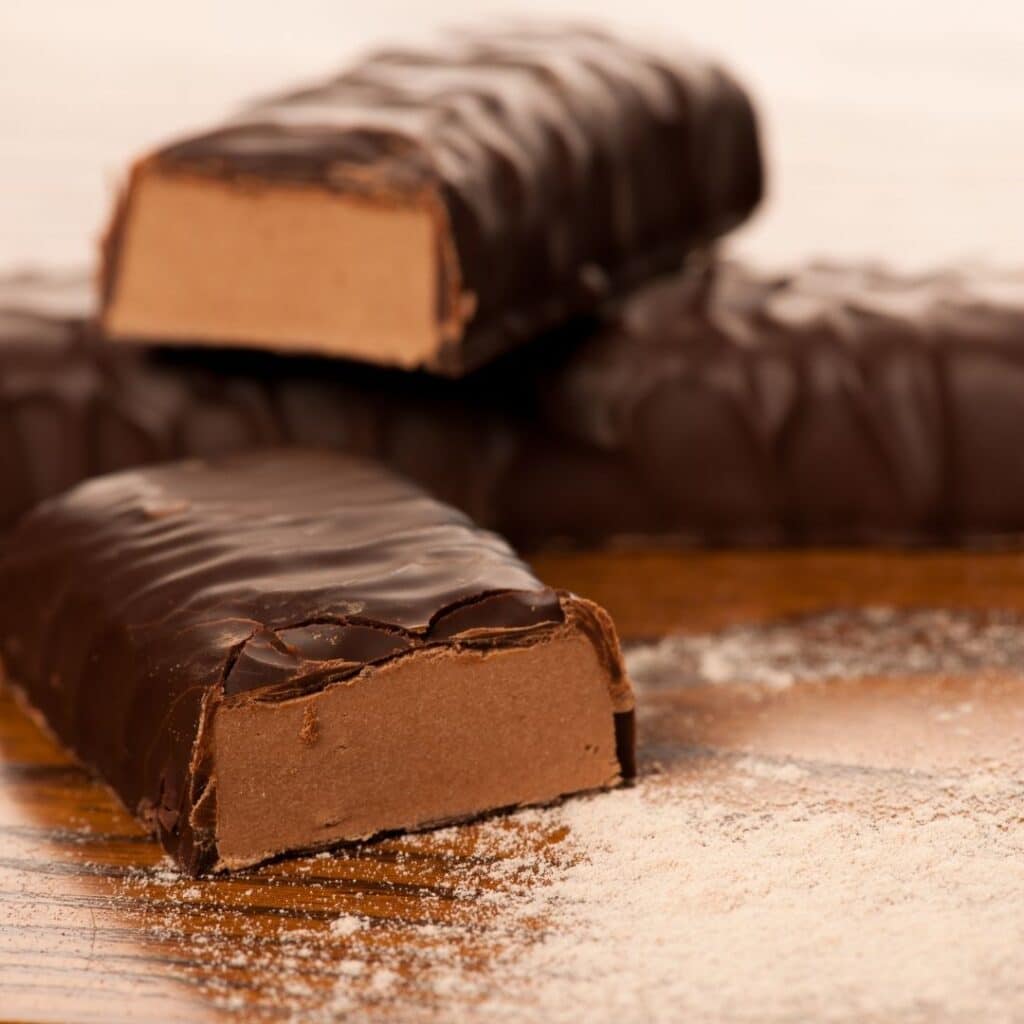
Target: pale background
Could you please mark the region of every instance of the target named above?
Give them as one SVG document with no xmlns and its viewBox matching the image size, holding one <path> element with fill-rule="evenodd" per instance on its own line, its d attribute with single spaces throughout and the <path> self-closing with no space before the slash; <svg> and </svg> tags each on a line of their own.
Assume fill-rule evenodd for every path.
<svg viewBox="0 0 1024 1024">
<path fill-rule="evenodd" d="M 772 263 L 814 255 L 883 257 L 912 266 L 968 259 L 1024 266 L 1024 8 L 1015 0 L 909 2 L 905 0 L 701 0 L 595 0 L 564 3 L 445 0 L 228 0 L 182 0 L 158 4 L 141 0 L 0 0 L 0 269 L 29 264 L 74 265 L 90 258 L 119 172 L 133 152 L 220 116 L 247 95 L 317 76 L 369 44 L 408 37 L 435 26 L 498 14 L 565 13 L 671 31 L 722 57 L 754 90 L 764 117 L 772 174 L 770 203 L 730 244 L 734 251 Z"/>
</svg>

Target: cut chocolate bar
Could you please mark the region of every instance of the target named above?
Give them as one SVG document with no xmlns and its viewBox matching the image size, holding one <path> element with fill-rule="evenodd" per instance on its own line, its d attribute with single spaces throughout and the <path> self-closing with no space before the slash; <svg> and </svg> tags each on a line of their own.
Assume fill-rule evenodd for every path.
<svg viewBox="0 0 1024 1024">
<path fill-rule="evenodd" d="M 100 477 L 38 507 L 8 536 L 0 561 L 0 641 L 5 675 L 62 742 L 99 773 L 189 872 L 241 868 L 283 853 L 464 819 L 498 808 L 547 802 L 568 793 L 612 786 L 632 772 L 632 696 L 611 622 L 601 608 L 570 594 L 546 589 L 498 538 L 373 463 L 342 456 L 293 450 L 181 463 Z"/>
<path fill-rule="evenodd" d="M 456 33 L 429 49 L 382 52 L 316 86 L 256 102 L 223 126 L 166 147 L 137 163 L 114 218 L 106 247 L 104 325 L 117 338 L 257 347 L 286 352 L 313 352 L 457 376 L 658 272 L 677 267 L 687 252 L 744 220 L 762 196 L 762 173 L 754 114 L 747 96 L 728 74 L 700 57 L 614 38 L 598 31 L 559 25 L 537 25 L 479 34 Z"/>
</svg>

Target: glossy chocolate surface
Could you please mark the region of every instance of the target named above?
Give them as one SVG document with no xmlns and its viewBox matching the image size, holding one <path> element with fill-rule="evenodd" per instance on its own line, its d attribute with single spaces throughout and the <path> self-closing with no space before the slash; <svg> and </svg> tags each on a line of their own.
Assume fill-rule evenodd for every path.
<svg viewBox="0 0 1024 1024">
<path fill-rule="evenodd" d="M 127 804 L 152 826 L 175 857 L 190 870 L 200 870 L 213 854 L 213 837 L 197 825 L 197 808 L 211 775 L 208 722 L 220 701 L 281 701 L 314 692 L 380 663 L 423 649 L 508 647 L 537 643 L 566 621 L 566 608 L 586 616 L 585 603 L 545 588 L 503 541 L 374 463 L 338 455 L 289 449 L 172 464 L 99 477 L 37 507 L 8 538 L 0 562 L 0 632 L 5 672 L 26 694 L 59 738 L 104 777 Z M 617 650 L 598 627 L 592 639 L 611 676 L 622 676 Z M 632 755 L 624 745 L 621 762 L 627 766 Z"/>
<path fill-rule="evenodd" d="M 120 469 L 192 455 L 213 454 L 282 441 L 281 429 L 264 389 L 242 375 L 234 377 L 208 372 L 200 366 L 165 367 L 159 357 L 106 347 L 89 324 L 94 310 L 94 297 L 85 276 L 25 275 L 0 280 L 0 478 L 0 527 L 7 527 L 34 504 L 90 477 Z"/>
<path fill-rule="evenodd" d="M 697 544 L 952 543 L 1015 540 L 1024 530 L 1024 466 L 1016 436 L 1024 386 L 1024 275 L 962 270 L 913 277 L 864 266 L 811 266 L 772 276 L 732 263 L 671 276 L 634 293 L 607 322 L 559 334 L 463 381 L 452 382 L 334 362 L 280 359 L 244 354 L 167 354 L 101 347 L 80 326 L 40 315 L 0 318 L 0 456 L 6 460 L 3 520 L 7 523 L 41 496 L 108 468 L 280 443 L 301 443 L 376 457 L 525 548 L 554 543 L 595 544 L 627 536 Z"/>
<path fill-rule="evenodd" d="M 622 308 L 617 321 L 592 335 L 543 376 L 541 424 L 581 457 L 632 482 L 626 498 L 606 492 L 609 519 L 626 529 L 662 531 L 706 543 L 770 543 L 949 542 L 1018 534 L 1024 527 L 1024 460 L 1020 458 L 1016 424 L 1024 393 L 1024 274 L 964 270 L 904 276 L 877 267 L 810 265 L 790 274 L 768 275 L 728 263 L 638 291 Z M 515 516 L 506 500 L 501 525 L 519 538 L 549 534 L 554 524 L 527 501 Z M 554 454 L 552 463 L 568 465 L 568 456 Z M 518 493 L 529 493 L 529 481 L 520 481 Z"/>
<path fill-rule="evenodd" d="M 298 182 L 401 202 L 426 191 L 440 198 L 455 251 L 458 281 L 440 282 L 438 322 L 458 322 L 467 303 L 475 310 L 464 336 L 451 340 L 431 368 L 458 375 L 658 272 L 674 269 L 694 246 L 724 233 L 747 217 L 762 195 L 762 169 L 755 117 L 747 94 L 727 72 L 699 55 L 664 45 L 643 45 L 579 26 L 539 24 L 480 33 L 451 33 L 431 47 L 378 52 L 328 81 L 254 102 L 223 126 L 166 147 L 141 163 L 215 176 Z M 106 279 L 108 290 L 116 277 L 120 222 L 116 220 L 110 241 Z"/>
</svg>

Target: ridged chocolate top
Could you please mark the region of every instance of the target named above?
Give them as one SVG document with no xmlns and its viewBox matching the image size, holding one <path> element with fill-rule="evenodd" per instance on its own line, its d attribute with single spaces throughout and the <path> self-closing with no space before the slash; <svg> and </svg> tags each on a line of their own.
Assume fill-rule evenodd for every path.
<svg viewBox="0 0 1024 1024">
<path fill-rule="evenodd" d="M 206 455 L 283 441 L 282 427 L 264 388 L 253 380 L 210 372 L 183 359 L 176 367 L 151 354 L 104 346 L 89 324 L 96 303 L 86 276 L 22 275 L 0 279 L 0 481 L 0 529 L 8 526 L 40 500 L 55 495 L 83 479 L 119 469 L 191 455 Z"/>
<path fill-rule="evenodd" d="M 948 543 L 1024 536 L 1024 463 L 1018 451 L 1019 411 L 1024 401 L 1024 276 L 967 270 L 911 277 L 869 267 L 810 266 L 790 274 L 770 275 L 729 264 L 672 277 L 634 293 L 611 323 L 574 331 L 459 383 L 341 363 L 179 353 L 172 358 L 78 340 L 78 359 L 56 358 L 80 331 L 54 320 L 20 320 L 59 338 L 33 347 L 39 358 L 26 370 L 24 337 L 0 335 L 0 454 L 8 487 L 0 491 L 0 526 L 44 494 L 108 467 L 285 442 L 310 444 L 377 457 L 525 548 L 560 541 L 589 545 L 620 535 L 672 538 L 694 543 Z"/>
<path fill-rule="evenodd" d="M 704 274 L 683 275 L 637 293 L 624 305 L 619 320 L 570 350 L 542 383 L 544 431 L 569 443 L 565 453 L 551 457 L 567 476 L 571 447 L 618 473 L 629 499 L 605 494 L 606 510 L 619 530 L 663 531 L 705 542 L 843 542 L 873 540 L 952 540 L 1024 531 L 1024 464 L 1017 436 L 1024 402 L 1024 276 L 967 270 L 916 276 L 895 274 L 876 267 L 810 266 L 791 274 L 772 276 L 725 264 Z M 551 517 L 527 503 L 500 524 L 517 536 L 550 534 Z M 544 485 L 542 477 L 517 481 L 519 492 Z"/>
<path fill-rule="evenodd" d="M 40 501 L 89 478 L 117 470 L 188 457 L 204 457 L 291 443 L 377 457 L 428 481 L 429 488 L 470 511 L 489 508 L 495 473 L 504 468 L 501 457 L 517 434 L 502 408 L 487 409 L 463 401 L 474 390 L 412 374 L 391 374 L 345 363 L 279 359 L 253 354 L 147 350 L 137 346 L 107 346 L 89 323 L 95 304 L 86 276 L 22 275 L 0 279 L 0 524 L 3 531 Z"/>
<path fill-rule="evenodd" d="M 558 594 L 543 587 L 502 540 L 373 463 L 325 453 L 274 450 L 215 461 L 193 461 L 100 477 L 38 507 L 11 534 L 0 558 L 0 640 L 7 672 L 28 694 L 60 738 L 111 783 L 127 804 L 152 822 L 171 851 L 193 869 L 209 855 L 212 836 L 195 832 L 194 809 L 208 780 L 202 729 L 217 701 L 236 699 L 276 700 L 321 688 L 376 663 L 428 645 L 502 645 L 524 643 L 565 618 Z"/>
<path fill-rule="evenodd" d="M 439 319 L 443 324 L 458 321 L 469 306 L 476 310 L 466 337 L 442 353 L 439 369 L 459 373 L 652 274 L 677 266 L 692 245 L 720 235 L 747 217 L 762 195 L 762 172 L 754 113 L 746 94 L 726 72 L 699 56 L 664 46 L 638 45 L 589 28 L 541 24 L 476 34 L 452 33 L 431 48 L 378 52 L 327 82 L 256 102 L 220 128 L 170 146 L 155 155 L 159 164 L 219 175 L 285 179 L 387 197 L 434 193 L 442 199 L 458 257 L 441 289 Z"/>
</svg>

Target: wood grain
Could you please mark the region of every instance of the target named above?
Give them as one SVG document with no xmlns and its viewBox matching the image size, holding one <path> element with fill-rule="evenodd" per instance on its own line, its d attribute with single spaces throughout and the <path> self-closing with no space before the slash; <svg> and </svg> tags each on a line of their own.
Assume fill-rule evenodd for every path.
<svg viewBox="0 0 1024 1024">
<path fill-rule="evenodd" d="M 346 1014 L 336 999 L 346 959 L 395 963 L 395 951 L 424 942 L 424 923 L 478 922 L 487 892 L 500 890 L 505 874 L 472 825 L 452 834 L 389 840 L 329 857 L 285 862 L 237 878 L 191 883 L 165 871 L 158 851 L 106 791 L 53 746 L 7 697 L 0 695 L 0 1021 L 171 1021 L 451 1018 L 443 1001 L 424 1004 L 406 975 L 384 996 L 356 970 L 344 986 L 353 1002 Z M 759 260 L 870 257 L 924 265 L 964 257 L 1022 263 L 1022 235 L 1013 222 L 1024 180 L 1024 150 L 1019 129 L 1021 19 L 1011 3 L 921 11 L 875 2 L 853 6 L 729 2 L 705 6 L 679 28 L 724 54 L 755 87 L 767 125 L 772 193 L 764 211 L 732 244 Z M 395 5 L 363 10 L 356 19 L 340 6 L 299 2 L 283 38 L 278 8 L 229 3 L 222 32 L 210 31 L 211 5 L 190 0 L 158 29 L 140 6 L 121 0 L 101 19 L 89 5 L 66 5 L 58 27 L 47 5 L 26 5 L 5 27 L 15 43 L 4 56 L 13 84 L 0 106 L 9 145 L 2 170 L 0 264 L 73 264 L 92 259 L 96 235 L 109 207 L 111 173 L 143 146 L 221 114 L 244 96 L 333 65 L 347 48 L 394 33 Z M 779 692 L 756 685 L 661 685 L 642 696 L 641 761 L 725 801 L 735 798 L 721 778 L 738 753 L 797 760 L 817 786 L 859 800 L 857 767 L 874 772 L 875 785 L 968 765 L 982 755 L 1021 768 L 1022 680 L 981 667 L 957 675 L 921 672 L 800 684 Z M 738 622 L 767 623 L 828 609 L 878 606 L 1024 611 L 1024 556 L 1011 553 L 802 552 L 782 553 L 620 551 L 605 554 L 547 555 L 535 561 L 542 577 L 606 604 L 627 639 L 724 629 Z M 594 0 L 587 12 L 665 24 L 665 5 L 614 5 Z M 504 823 L 541 862 L 560 837 L 517 825 L 514 816 Z M 463 950 L 466 965 L 486 975 L 493 960 L 486 928 Z M 972 707 L 970 730 L 934 729 L 935 718 L 967 703 Z M 330 927 L 345 912 L 370 923 L 357 944 Z M 437 8 L 400 2 L 401 21 L 434 21 Z M 445 21 L 498 4 L 442 3 Z M 773 783 L 762 779 L 753 796 L 771 807 Z"/>
<path fill-rule="evenodd" d="M 214 1021 L 226 1019 L 332 1020 L 340 982 L 346 987 L 345 1019 L 446 1020 L 444 1000 L 426 1004 L 412 985 L 415 964 L 382 994 L 349 959 L 395 963 L 395 950 L 423 943 L 424 927 L 480 918 L 484 894 L 504 885 L 499 855 L 477 848 L 478 825 L 441 834 L 396 838 L 326 856 L 285 861 L 242 876 L 192 883 L 162 866 L 160 853 L 104 789 L 56 748 L 7 696 L 0 696 L 0 1019 L 7 1021 Z M 713 793 L 719 764 L 750 750 L 834 772 L 837 764 L 906 771 L 964 764 L 979 754 L 1018 759 L 1024 696 L 1021 680 L 1007 672 L 916 673 L 873 678 L 801 683 L 780 692 L 748 685 L 663 684 L 645 695 L 641 740 L 643 770 L 676 771 Z M 877 606 L 1024 610 L 1024 560 L 1017 554 L 777 553 L 662 553 L 649 552 L 546 556 L 539 560 L 542 576 L 600 599 L 614 611 L 627 640 L 670 631 L 719 629 L 742 622 L 767 622 L 830 608 Z M 930 729 L 924 708 L 956 707 L 967 698 L 976 710 L 970 735 Z M 501 823 L 538 862 L 560 837 L 512 816 Z M 487 973 L 493 952 L 485 929 L 461 952 L 470 969 Z M 330 924 L 346 913 L 367 923 L 357 948 Z M 351 982 L 338 973 L 347 963 Z"/>
<path fill-rule="evenodd" d="M 1010 551 L 973 552 L 817 550 L 801 551 L 652 551 L 628 550 L 601 553 L 547 554 L 531 560 L 545 582 L 582 593 L 606 607 L 626 639 L 648 638 L 672 631 L 717 629 L 741 621 L 759 621 L 823 609 L 869 606 L 1024 609 L 1024 554 Z"/>
</svg>

